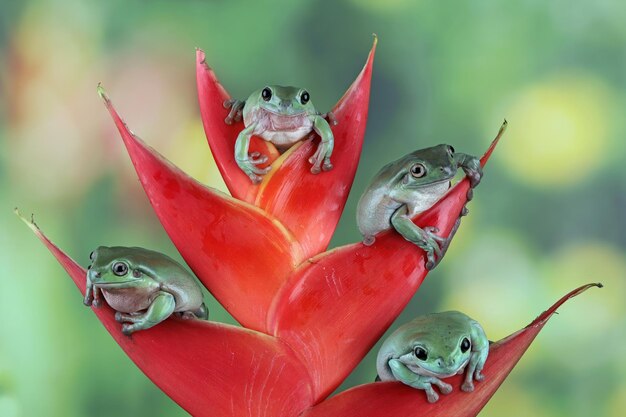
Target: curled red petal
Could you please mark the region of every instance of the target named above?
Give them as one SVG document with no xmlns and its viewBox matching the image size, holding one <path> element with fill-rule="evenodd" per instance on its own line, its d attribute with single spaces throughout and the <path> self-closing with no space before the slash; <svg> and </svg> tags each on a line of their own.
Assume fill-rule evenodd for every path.
<svg viewBox="0 0 626 417">
<path fill-rule="evenodd" d="M 193 416 L 249 416 L 253 417 L 280 416 L 296 416 L 312 404 L 310 385 L 306 372 L 287 346 L 275 338 L 254 331 L 217 323 L 197 320 L 169 319 L 148 330 L 136 332 L 131 337 L 121 334 L 121 325 L 115 321 L 113 310 L 106 305 L 92 309 L 107 330 L 130 358 L 156 385 Z M 86 271 L 48 239 L 35 224 L 23 219 L 61 264 L 83 294 L 85 290 Z M 76 303 L 82 302 L 77 296 Z"/>
<path fill-rule="evenodd" d="M 370 86 L 374 55 L 377 41 L 376 37 L 364 67 L 354 82 L 332 110 L 338 124 L 331 127 L 335 138 L 334 150 L 331 158 L 334 169 L 315 175 L 310 172 L 311 165 L 308 161 L 315 151 L 319 138 L 305 140 L 274 161 L 270 172 L 258 186 L 254 185 L 235 163 L 233 154 L 236 137 L 243 128 L 242 121 L 228 125 L 223 121 L 229 112 L 222 104 L 229 96 L 205 61 L 205 55 L 201 50 L 197 51 L 197 78 L 200 109 L 207 138 L 221 173 L 231 193 L 235 197 L 257 205 L 281 221 L 300 243 L 305 258 L 316 255 L 327 247 L 343 209 L 353 181 L 361 151 L 368 111 Z M 258 142 L 251 144 L 251 152 L 265 146 L 274 149 L 272 145 Z"/>
<path fill-rule="evenodd" d="M 187 175 L 145 144 L 130 131 L 119 116 L 101 87 L 100 91 L 125 144 L 138 176 L 157 215 L 172 241 L 195 274 L 228 311 L 246 328 L 265 331 L 267 311 L 275 295 L 295 266 L 293 258 L 301 258 L 299 244 L 281 224 L 256 207 L 204 186 Z"/>
<path fill-rule="evenodd" d="M 268 328 L 271 333 L 286 341 L 309 369 L 314 386 L 316 399 L 324 398 L 335 389 L 361 360 L 405 307 L 421 284 L 428 272 L 425 267 L 425 253 L 393 230 L 389 230 L 378 235 L 373 245 L 367 247 L 361 243 L 345 246 L 320 255 L 305 262 L 286 283 L 276 297 L 268 318 Z M 441 236 L 448 237 L 452 231 L 467 200 L 469 181 L 465 179 L 459 183 L 439 202 L 415 220 L 419 227 L 436 226 Z M 502 128 L 488 152 L 490 153 L 502 134 Z M 482 161 L 488 161 L 488 154 Z"/>
<path fill-rule="evenodd" d="M 475 383 L 475 389 L 471 394 L 460 391 L 463 375 L 458 375 L 445 380 L 455 388 L 450 395 L 441 395 L 439 401 L 432 404 L 427 401 L 424 392 L 409 387 L 399 382 L 382 382 L 362 385 L 346 391 L 314 407 L 302 415 L 302 417 L 370 417 L 404 416 L 409 417 L 475 417 L 503 382 L 539 332 L 557 308 L 569 299 L 594 286 L 602 286 L 598 284 L 589 284 L 578 288 L 562 298 L 527 327 L 492 345 L 484 370 L 485 381 Z"/>
</svg>

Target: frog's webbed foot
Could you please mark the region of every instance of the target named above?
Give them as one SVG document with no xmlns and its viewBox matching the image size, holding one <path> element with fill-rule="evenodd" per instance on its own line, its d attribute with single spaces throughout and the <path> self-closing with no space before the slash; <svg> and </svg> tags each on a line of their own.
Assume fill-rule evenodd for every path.
<svg viewBox="0 0 626 417">
<path fill-rule="evenodd" d="M 462 391 L 467 392 L 473 392 L 474 388 L 474 385 L 472 381 L 470 380 L 468 381 L 464 381 L 461 387 Z"/>
<path fill-rule="evenodd" d="M 317 174 L 323 171 L 327 171 L 332 170 L 333 166 L 330 160 L 330 156 L 332 149 L 329 144 L 322 141 L 319 145 L 314 155 L 310 159 L 309 157 L 309 161 L 313 166 L 311 167 L 311 171 L 313 174 Z"/>
<path fill-rule="evenodd" d="M 262 180 L 262 176 L 266 174 L 271 170 L 271 166 L 264 168 L 260 168 L 256 165 L 264 164 L 268 161 L 268 157 L 257 152 L 252 152 L 247 158 L 241 159 L 235 158 L 238 165 L 248 176 L 254 184 L 259 184 Z"/>
<path fill-rule="evenodd" d="M 200 307 L 194 310 L 183 311 L 178 313 L 181 318 L 186 320 L 191 319 L 195 319 L 208 320 L 208 310 L 205 305 L 204 302 Z"/>
<path fill-rule="evenodd" d="M 93 298 L 92 293 L 87 287 L 83 301 L 84 305 L 87 306 L 92 306 L 93 302 Z"/>
<path fill-rule="evenodd" d="M 226 124 L 230 125 L 234 122 L 240 122 L 242 119 L 242 111 L 246 101 L 242 101 L 235 99 L 229 99 L 224 101 L 223 105 L 226 109 L 230 108 L 230 112 L 225 119 Z"/>
<path fill-rule="evenodd" d="M 371 235 L 367 235 L 369 236 L 364 236 L 362 243 L 366 246 L 370 246 L 373 245 L 376 239 L 375 236 Z"/>
<path fill-rule="evenodd" d="M 321 115 L 322 118 L 326 119 L 329 123 L 330 125 L 334 126 L 338 125 L 338 121 L 332 111 L 329 111 L 329 112 L 322 114 Z"/>
<path fill-rule="evenodd" d="M 483 174 L 482 167 L 478 158 L 465 154 L 457 154 L 459 157 L 459 165 L 463 170 L 468 178 L 470 183 L 470 188 L 467 193 L 467 201 L 471 200 L 473 197 L 473 190 L 480 182 L 482 178 Z"/>
<path fill-rule="evenodd" d="M 423 229 L 422 242 L 414 242 L 427 253 L 427 261 L 425 266 L 427 270 L 431 270 L 435 268 L 441 260 L 443 256 L 443 249 L 447 244 L 447 239 L 438 235 L 439 229 L 435 227 L 427 227 Z"/>
</svg>

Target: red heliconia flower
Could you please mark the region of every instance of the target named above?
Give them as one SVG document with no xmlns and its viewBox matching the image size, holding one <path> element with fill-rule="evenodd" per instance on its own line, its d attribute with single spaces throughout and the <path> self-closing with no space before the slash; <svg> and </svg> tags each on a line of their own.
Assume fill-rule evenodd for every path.
<svg viewBox="0 0 626 417">
<path fill-rule="evenodd" d="M 578 288 L 559 300 L 525 328 L 493 344 L 484 369 L 485 380 L 476 384 L 474 392 L 466 393 L 460 390 L 461 376 L 452 377 L 449 381 L 456 389 L 433 404 L 427 402 L 424 393 L 397 382 L 381 382 L 362 385 L 341 393 L 325 401 L 315 400 L 313 392 L 314 383 L 306 368 L 290 346 L 279 338 L 237 327 L 211 322 L 172 318 L 146 331 L 138 332 L 129 337 L 122 334 L 120 324 L 115 321 L 113 310 L 105 305 L 99 308 L 91 307 L 104 326 L 135 364 L 159 387 L 190 414 L 200 417 L 220 416 L 281 417 L 382 417 L 390 415 L 425 417 L 474 417 L 490 399 L 556 309 L 569 299 L 598 284 L 589 284 Z M 49 240 L 33 222 L 23 219 L 42 241 L 68 273 L 84 295 L 86 271 Z M 338 361 L 346 358 L 335 353 L 334 358 Z"/>
<path fill-rule="evenodd" d="M 272 157 L 272 170 L 259 185 L 253 185 L 234 162 L 234 142 L 241 125 L 226 125 L 223 101 L 229 97 L 205 62 L 204 52 L 197 51 L 198 86 L 201 111 L 206 133 L 216 160 L 233 198 L 196 182 L 136 137 L 123 122 L 102 89 L 98 88 L 115 122 L 151 204 L 172 241 L 203 284 L 245 328 L 195 320 L 171 319 L 152 328 L 124 337 L 110 307 L 92 308 L 116 341 L 147 376 L 182 407 L 195 416 L 295 417 L 300 416 L 378 416 L 393 414 L 412 416 L 474 416 L 493 394 L 554 310 L 566 299 L 561 300 L 524 330 L 494 345 L 484 372 L 487 378 L 471 395 L 456 390 L 435 404 L 426 404 L 423 393 L 396 383 L 366 384 L 324 401 L 362 359 L 407 304 L 426 276 L 424 253 L 392 230 L 380 234 L 372 246 L 356 243 L 325 252 L 347 199 L 360 154 L 367 116 L 375 43 L 363 70 L 333 110 L 339 124 L 332 127 L 335 136 L 334 169 L 317 175 L 310 174 L 308 159 L 314 148 L 315 138 L 305 140 L 279 157 L 272 145 L 258 139 L 250 146 Z M 435 226 L 443 237 L 453 235 L 466 202 L 469 182 L 465 178 L 451 189 L 442 200 L 414 220 L 420 227 Z M 87 272 L 58 248 L 33 223 L 25 220 L 61 263 L 83 293 Z M 504 129 L 505 124 L 480 162 L 485 165 Z M 583 287 L 570 294 L 570 297 L 587 288 Z"/>
</svg>

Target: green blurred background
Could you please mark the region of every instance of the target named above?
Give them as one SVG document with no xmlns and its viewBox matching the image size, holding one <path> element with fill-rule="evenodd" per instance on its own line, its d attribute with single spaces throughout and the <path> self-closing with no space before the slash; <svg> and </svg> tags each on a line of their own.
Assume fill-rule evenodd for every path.
<svg viewBox="0 0 626 417">
<path fill-rule="evenodd" d="M 513 2 L 376 0 L 254 2 L 218 1 L 0 1 L 0 394 L 0 416 L 183 416 L 187 414 L 159 391 L 129 360 L 82 302 L 73 284 L 38 240 L 11 212 L 16 204 L 26 213 L 35 212 L 40 226 L 68 253 L 84 263 L 95 245 L 141 245 L 178 256 L 150 207 L 110 119 L 95 90 L 101 80 L 133 131 L 199 181 L 224 189 L 206 144 L 197 107 L 194 46 L 205 49 L 208 61 L 232 95 L 241 98 L 268 82 L 308 86 L 318 109 L 328 110 L 362 68 L 375 31 L 379 36 L 364 152 L 352 192 L 332 246 L 360 240 L 354 218 L 357 198 L 381 165 L 411 150 L 445 142 L 464 152 L 481 154 L 506 116 L 510 127 L 493 159 L 446 260 L 431 274 L 392 329 L 420 313 L 459 308 L 482 323 L 492 341 L 521 328 L 566 291 L 589 281 L 603 281 L 606 289 L 590 291 L 560 309 L 480 416 L 623 416 L 626 411 L 626 257 L 626 202 L 625 135 L 626 89 L 626 4 L 621 0 L 587 2 L 524 0 Z M 376 347 L 343 385 L 342 389 L 373 380 Z M 213 320 L 233 322 L 214 300 L 210 302 Z"/>
</svg>

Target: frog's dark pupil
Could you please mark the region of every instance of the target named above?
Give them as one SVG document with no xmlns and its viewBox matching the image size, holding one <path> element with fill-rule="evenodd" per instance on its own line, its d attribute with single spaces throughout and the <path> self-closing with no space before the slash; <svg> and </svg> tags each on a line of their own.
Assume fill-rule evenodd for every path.
<svg viewBox="0 0 626 417">
<path fill-rule="evenodd" d="M 272 92 L 270 88 L 268 87 L 267 87 L 262 90 L 262 97 L 265 101 L 269 101 L 272 95 Z"/>
<path fill-rule="evenodd" d="M 310 97 L 308 92 L 304 91 L 301 95 L 301 102 L 304 106 L 310 99 Z"/>
<path fill-rule="evenodd" d="M 464 353 L 468 351 L 470 349 L 471 345 L 470 341 L 466 338 L 464 338 L 461 343 L 461 351 Z"/>
<path fill-rule="evenodd" d="M 414 354 L 418 359 L 422 360 L 426 360 L 428 355 L 425 349 L 421 347 L 416 347 L 414 350 Z"/>
<path fill-rule="evenodd" d="M 94 251 L 92 251 L 89 256 L 90 260 L 93 260 L 94 256 Z"/>
<path fill-rule="evenodd" d="M 115 275 L 122 276 L 126 274 L 128 270 L 128 266 L 124 263 L 122 262 L 118 262 L 114 264 L 112 268 Z"/>
<path fill-rule="evenodd" d="M 420 164 L 416 164 L 411 167 L 411 173 L 413 176 L 418 178 L 423 176 L 425 173 L 425 168 Z"/>
<path fill-rule="evenodd" d="M 449 150 L 451 154 L 454 154 L 455 152 L 455 148 L 453 146 L 449 146 Z"/>
</svg>

